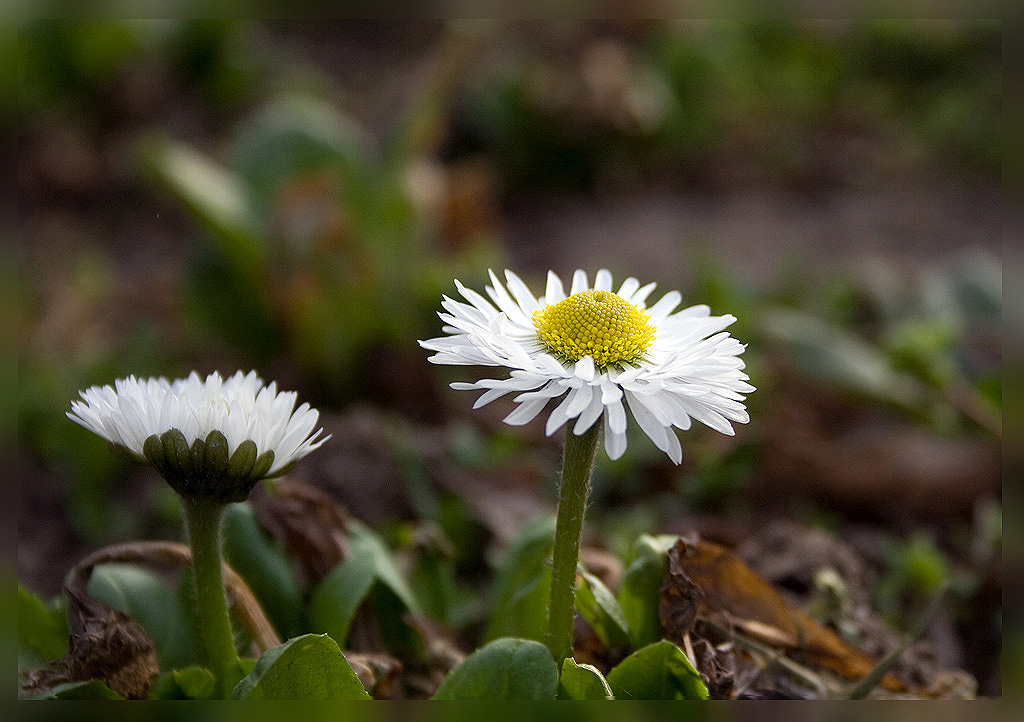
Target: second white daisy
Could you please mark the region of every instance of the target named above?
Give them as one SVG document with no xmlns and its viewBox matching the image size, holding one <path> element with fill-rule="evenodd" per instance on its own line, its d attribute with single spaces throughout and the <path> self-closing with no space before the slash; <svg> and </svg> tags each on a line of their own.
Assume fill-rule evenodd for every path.
<svg viewBox="0 0 1024 722">
<path fill-rule="evenodd" d="M 69 418 L 106 439 L 116 451 L 139 462 L 151 464 L 182 496 L 203 495 L 227 501 L 241 501 L 258 480 L 281 475 L 330 437 L 320 437 L 322 429 L 314 431 L 320 414 L 306 403 L 296 408 L 296 392 L 278 392 L 275 381 L 266 386 L 255 372 L 244 374 L 240 371 L 224 380 L 215 372 L 203 379 L 193 371 L 187 378 L 169 381 L 165 378 L 139 379 L 132 377 L 116 380 L 114 386 L 94 386 L 80 393 L 82 400 L 73 402 Z"/>
<path fill-rule="evenodd" d="M 465 302 L 443 297 L 444 336 L 420 342 L 421 346 L 436 353 L 428 359 L 439 364 L 504 366 L 512 370 L 508 378 L 452 383 L 453 389 L 485 391 L 474 404 L 474 409 L 512 392 L 517 406 L 504 420 L 511 425 L 523 425 L 536 417 L 552 399 L 563 397 L 547 418 L 546 429 L 548 436 L 572 420 L 572 433 L 582 435 L 604 416 L 606 454 L 617 459 L 626 451 L 627 407 L 638 425 L 676 464 L 682 460 L 682 449 L 673 428 L 689 429 L 692 418 L 724 434 L 734 434 L 732 422 L 745 423 L 750 419 L 744 406 L 745 394 L 753 391 L 739 356 L 746 347 L 723 330 L 736 320 L 732 315 L 712 316 L 706 304 L 678 310 L 682 295 L 672 290 L 649 307 L 645 303 L 655 287 L 628 277 L 615 292 L 610 272 L 599 270 L 591 287 L 585 271 L 575 271 L 568 294 L 559 276 L 549 271 L 544 295 L 535 297 L 517 275 L 506 270 L 506 288 L 492 272 L 486 297 L 454 281 Z"/>
</svg>

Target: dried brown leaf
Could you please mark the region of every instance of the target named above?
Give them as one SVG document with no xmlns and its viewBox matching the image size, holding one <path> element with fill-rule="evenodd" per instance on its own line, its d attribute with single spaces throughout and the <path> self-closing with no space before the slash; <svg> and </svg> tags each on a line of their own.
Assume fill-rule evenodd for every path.
<svg viewBox="0 0 1024 722">
<path fill-rule="evenodd" d="M 139 541 L 112 545 L 99 549 L 80 561 L 71 571 L 71 587 L 84 594 L 93 569 L 102 564 L 117 562 L 139 563 L 169 567 L 191 566 L 191 551 L 188 546 L 178 543 L 155 541 Z M 222 567 L 227 594 L 231 609 L 251 638 L 256 652 L 261 654 L 268 649 L 281 643 L 280 639 L 255 596 L 244 580 L 226 563 Z"/>
<path fill-rule="evenodd" d="M 257 514 L 260 522 L 276 537 L 283 541 L 290 557 L 299 564 L 307 582 L 314 583 L 322 579 L 341 561 L 347 556 L 346 511 L 330 494 L 309 484 L 290 479 L 277 482 L 273 493 L 262 497 L 257 505 Z"/>
<path fill-rule="evenodd" d="M 69 601 L 70 632 L 68 652 L 66 656 L 32 675 L 23 689 L 27 693 L 40 693 L 62 683 L 101 679 L 115 692 L 128 699 L 143 699 L 159 673 L 154 644 L 143 628 L 124 613 L 105 604 L 72 585 L 65 588 Z"/>
<path fill-rule="evenodd" d="M 815 667 L 826 669 L 846 679 L 861 679 L 873 669 L 875 662 L 862 652 L 845 643 L 832 631 L 820 625 L 798 609 L 790 607 L 778 592 L 731 551 L 711 542 L 681 539 L 669 552 L 669 572 L 660 594 L 660 616 L 668 639 L 681 642 L 680 631 L 688 631 L 695 619 L 706 619 L 726 628 L 737 628 L 768 645 L 785 650 L 788 655 Z M 891 690 L 900 691 L 906 687 L 894 677 L 887 675 L 880 684 Z"/>
<path fill-rule="evenodd" d="M 372 653 L 362 653 L 349 651 L 344 654 L 348 662 L 364 687 L 375 699 L 391 699 L 394 692 L 394 684 L 403 669 L 402 663 L 397 659 L 388 655 Z"/>
</svg>

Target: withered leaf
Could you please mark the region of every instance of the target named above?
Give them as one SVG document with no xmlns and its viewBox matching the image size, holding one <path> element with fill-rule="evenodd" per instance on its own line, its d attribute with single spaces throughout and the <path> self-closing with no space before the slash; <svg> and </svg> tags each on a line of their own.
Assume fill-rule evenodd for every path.
<svg viewBox="0 0 1024 722">
<path fill-rule="evenodd" d="M 716 649 L 709 641 L 702 639 L 693 641 L 692 648 L 695 665 L 705 682 L 711 699 L 727 699 L 731 697 L 735 684 L 735 668 L 736 664 L 734 651 L 730 648 L 722 650 Z"/>
<path fill-rule="evenodd" d="M 826 669 L 848 679 L 861 679 L 873 669 L 875 662 L 861 651 L 847 644 L 829 629 L 820 625 L 798 609 L 792 608 L 774 588 L 727 548 L 702 540 L 682 539 L 668 551 L 669 573 L 660 592 L 659 611 L 666 638 L 681 644 L 683 633 L 692 629 L 694 620 L 704 619 L 725 627 L 734 627 L 771 646 L 783 649 L 791 656 L 814 667 Z M 904 685 L 892 675 L 885 675 L 880 684 L 893 691 L 904 691 Z"/>
<path fill-rule="evenodd" d="M 345 653 L 346 659 L 366 690 L 376 699 L 388 699 L 392 697 L 394 684 L 403 668 L 402 663 L 397 659 L 386 654 L 350 652 Z"/>
<path fill-rule="evenodd" d="M 298 561 L 307 581 L 314 584 L 324 578 L 347 554 L 347 511 L 330 494 L 304 482 L 287 479 L 276 483 L 273 493 L 261 498 L 257 504 L 257 514 L 260 521 L 276 537 L 283 540 L 290 557 Z"/>
<path fill-rule="evenodd" d="M 65 588 L 69 601 L 70 633 L 68 654 L 30 677 L 23 691 L 33 693 L 44 691 L 62 683 L 101 679 L 115 692 L 128 699 L 143 699 L 159 673 L 154 644 L 143 628 L 124 613 L 101 602 L 72 585 Z"/>
</svg>

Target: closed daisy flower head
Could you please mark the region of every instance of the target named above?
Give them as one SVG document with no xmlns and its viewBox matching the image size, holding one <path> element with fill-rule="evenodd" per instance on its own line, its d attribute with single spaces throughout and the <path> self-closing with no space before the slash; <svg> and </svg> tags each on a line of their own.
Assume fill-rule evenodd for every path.
<svg viewBox="0 0 1024 722">
<path fill-rule="evenodd" d="M 736 320 L 732 315 L 712 316 L 706 304 L 675 311 L 682 297 L 672 290 L 649 307 L 645 303 L 655 287 L 628 277 L 615 292 L 610 272 L 599 270 L 591 287 L 585 271 L 575 271 L 568 294 L 559 276 L 549 271 L 544 296 L 535 297 L 520 278 L 508 270 L 504 286 L 492 271 L 486 297 L 454 281 L 465 302 L 442 297 L 444 332 L 450 335 L 419 342 L 421 346 L 436 353 L 428 359 L 439 364 L 504 366 L 511 369 L 509 378 L 450 384 L 457 390 L 482 390 L 474 409 L 512 392 L 517 406 L 504 420 L 511 425 L 523 425 L 537 416 L 551 400 L 563 397 L 548 416 L 545 432 L 549 435 L 573 420 L 572 433 L 582 435 L 604 416 L 605 446 L 609 458 L 617 459 L 626 451 L 627 406 L 636 422 L 657 447 L 679 464 L 683 453 L 673 427 L 687 430 L 693 418 L 723 434 L 733 435 L 732 422 L 745 423 L 750 419 L 744 406 L 744 394 L 753 391 L 739 356 L 746 347 L 723 330 Z"/>
<path fill-rule="evenodd" d="M 320 437 L 322 428 L 313 433 L 320 414 L 306 403 L 295 409 L 296 392 L 278 392 L 275 381 L 266 386 L 254 371 L 246 375 L 240 371 L 224 381 L 216 372 L 202 379 L 194 371 L 188 378 L 169 381 L 164 378 L 139 379 L 132 377 L 116 380 L 113 386 L 94 386 L 80 393 L 82 400 L 73 402 L 67 417 L 106 439 L 114 450 L 139 462 L 151 464 L 181 495 L 213 498 L 223 502 L 244 500 L 257 480 L 281 475 L 330 437 Z"/>
</svg>

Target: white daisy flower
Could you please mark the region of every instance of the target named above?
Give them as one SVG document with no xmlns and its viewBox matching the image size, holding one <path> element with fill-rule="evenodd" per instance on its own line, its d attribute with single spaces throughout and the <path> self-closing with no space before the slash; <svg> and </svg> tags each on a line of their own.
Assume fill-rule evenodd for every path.
<svg viewBox="0 0 1024 722">
<path fill-rule="evenodd" d="M 313 433 L 320 414 L 306 403 L 295 409 L 296 392 L 278 392 L 275 381 L 266 386 L 254 370 L 246 375 L 240 371 L 224 381 L 216 371 L 203 380 L 193 371 L 188 378 L 169 381 L 165 378 L 138 379 L 132 376 L 102 387 L 94 386 L 80 393 L 82 400 L 73 402 L 67 417 L 106 439 L 114 450 L 142 463 L 151 463 L 180 494 L 222 497 L 226 502 L 244 499 L 258 479 L 279 476 L 330 437 L 320 437 L 322 428 Z"/>
<path fill-rule="evenodd" d="M 508 393 L 515 393 L 516 408 L 503 420 L 510 425 L 523 425 L 537 416 L 550 400 L 564 396 L 546 419 L 547 436 L 574 419 L 573 434 L 582 435 L 604 416 L 605 446 L 609 458 L 617 459 L 626 451 L 627 405 L 638 426 L 677 464 L 682 460 L 682 449 L 673 428 L 687 430 L 693 418 L 724 434 L 733 435 L 732 422 L 747 423 L 744 394 L 754 391 L 738 357 L 746 347 L 723 330 L 736 320 L 732 315 L 711 316 L 709 306 L 699 305 L 675 311 L 682 299 L 677 291 L 668 292 L 649 308 L 645 304 L 656 284 L 643 285 L 630 277 L 614 292 L 610 272 L 599 270 L 591 287 L 584 271 L 576 270 L 568 294 L 559 276 L 549 271 L 544 295 L 536 298 L 515 273 L 505 271 L 507 288 L 490 272 L 492 285 L 485 287 L 490 300 L 454 281 L 466 303 L 443 296 L 443 331 L 449 335 L 420 342 L 421 346 L 436 353 L 428 359 L 439 364 L 503 366 L 512 369 L 509 378 L 450 384 L 455 390 L 484 390 L 473 406 L 478 408 Z"/>
</svg>

